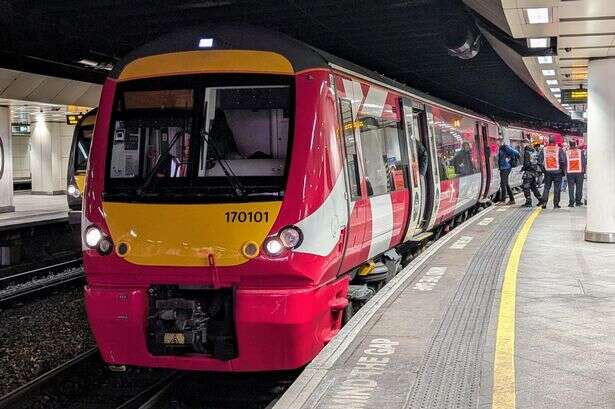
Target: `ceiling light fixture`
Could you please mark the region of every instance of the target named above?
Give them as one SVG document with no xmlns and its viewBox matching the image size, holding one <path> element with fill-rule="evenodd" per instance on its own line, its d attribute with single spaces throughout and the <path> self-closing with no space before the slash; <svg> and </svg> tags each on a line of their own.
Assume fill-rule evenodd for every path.
<svg viewBox="0 0 615 409">
<path fill-rule="evenodd" d="M 540 24 L 549 23 L 549 8 L 527 8 L 526 11 L 528 19 L 529 24 Z"/>
<path fill-rule="evenodd" d="M 553 57 L 551 56 L 538 56 L 537 59 L 539 64 L 552 64 L 553 62 Z"/>
<path fill-rule="evenodd" d="M 198 47 L 201 48 L 209 48 L 213 47 L 213 38 L 201 38 L 199 41 Z"/>
<path fill-rule="evenodd" d="M 98 66 L 98 62 L 92 60 L 86 59 L 81 59 L 83 60 L 79 60 L 78 63 L 82 64 L 87 66 L 94 67 Z"/>
<path fill-rule="evenodd" d="M 545 80 L 547 81 L 545 82 L 549 85 L 557 85 L 558 83 L 558 81 L 554 79 Z"/>
<path fill-rule="evenodd" d="M 554 76 L 555 74 L 555 70 L 551 69 L 543 69 L 542 72 L 543 76 Z"/>
<path fill-rule="evenodd" d="M 549 89 L 552 91 L 550 92 L 557 93 L 561 92 L 561 89 L 557 87 L 554 87 Z"/>
<path fill-rule="evenodd" d="M 530 38 L 531 39 L 528 39 L 530 49 L 531 48 L 547 48 L 549 43 L 548 38 Z"/>
</svg>

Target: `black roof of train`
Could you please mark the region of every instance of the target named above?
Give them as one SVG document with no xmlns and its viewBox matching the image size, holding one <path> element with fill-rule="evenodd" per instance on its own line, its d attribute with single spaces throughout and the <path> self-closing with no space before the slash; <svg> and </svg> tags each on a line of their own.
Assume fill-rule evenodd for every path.
<svg viewBox="0 0 615 409">
<path fill-rule="evenodd" d="M 271 51 L 282 55 L 287 58 L 296 72 L 308 69 L 321 68 L 329 68 L 333 64 L 371 79 L 412 94 L 417 97 L 461 112 L 470 115 L 494 121 L 482 115 L 444 100 L 425 93 L 373 71 L 314 47 L 279 32 L 251 25 L 239 24 L 232 25 L 210 25 L 187 28 L 162 36 L 136 49 L 115 65 L 110 75 L 111 78 L 118 78 L 123 69 L 131 62 L 144 57 L 175 52 L 205 50 L 198 47 L 199 38 L 213 38 L 213 45 L 211 49 L 222 50 L 240 50 Z"/>
</svg>

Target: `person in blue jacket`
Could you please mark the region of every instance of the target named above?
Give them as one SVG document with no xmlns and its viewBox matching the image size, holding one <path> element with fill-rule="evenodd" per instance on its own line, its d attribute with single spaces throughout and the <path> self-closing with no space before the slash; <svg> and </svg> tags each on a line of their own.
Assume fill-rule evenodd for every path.
<svg viewBox="0 0 615 409">
<path fill-rule="evenodd" d="M 500 201 L 504 202 L 507 194 L 509 198 L 508 204 L 514 204 L 515 202 L 512 190 L 509 185 L 508 179 L 512 169 L 516 164 L 520 156 L 519 152 L 504 142 L 504 140 L 500 138 L 499 142 L 498 163 L 498 167 L 500 171 Z"/>
</svg>

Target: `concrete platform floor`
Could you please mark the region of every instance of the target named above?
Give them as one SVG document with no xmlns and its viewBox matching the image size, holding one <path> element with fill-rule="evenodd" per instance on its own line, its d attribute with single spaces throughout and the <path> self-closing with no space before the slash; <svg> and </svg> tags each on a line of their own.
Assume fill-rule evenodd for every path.
<svg viewBox="0 0 615 409">
<path fill-rule="evenodd" d="M 615 245 L 588 243 L 583 240 L 586 208 L 534 210 L 502 205 L 481 213 L 464 227 L 456 229 L 416 259 L 357 314 L 343 330 L 304 371 L 278 402 L 275 408 L 495 408 L 499 409 L 584 408 L 615 408 Z M 510 277 L 515 277 L 513 292 L 509 291 Z M 509 365 L 501 364 L 502 350 Z M 518 260 L 518 268 L 511 267 L 511 260 Z M 525 244 L 515 238 L 526 237 Z M 523 226 L 530 227 L 525 237 Z"/>
<path fill-rule="evenodd" d="M 615 245 L 585 242 L 583 238 L 586 212 L 585 208 L 564 208 L 558 210 L 548 209 L 542 211 L 529 233 L 519 265 L 516 306 L 516 338 L 517 408 L 615 408 Z"/>
<path fill-rule="evenodd" d="M 0 213 L 0 228 L 9 227 L 13 227 L 20 224 L 38 223 L 66 219 L 68 210 L 67 199 L 65 195 L 55 195 L 51 196 L 43 195 L 33 195 L 28 192 L 23 193 L 19 191 L 14 194 L 14 202 L 15 212 Z"/>
</svg>

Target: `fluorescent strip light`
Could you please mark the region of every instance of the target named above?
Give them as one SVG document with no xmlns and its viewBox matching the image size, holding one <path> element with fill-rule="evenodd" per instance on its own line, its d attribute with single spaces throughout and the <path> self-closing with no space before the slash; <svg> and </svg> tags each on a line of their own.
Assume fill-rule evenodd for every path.
<svg viewBox="0 0 615 409">
<path fill-rule="evenodd" d="M 556 93 L 562 92 L 561 91 L 561 89 L 557 87 L 553 87 L 555 88 L 550 88 L 551 92 Z"/>
<path fill-rule="evenodd" d="M 540 24 L 549 23 L 549 8 L 528 8 L 526 10 L 528 18 L 529 24 Z"/>
<path fill-rule="evenodd" d="M 199 48 L 209 48 L 213 47 L 213 39 L 211 38 L 201 38 L 199 41 L 199 45 L 198 43 Z"/>
<path fill-rule="evenodd" d="M 558 98 L 561 98 L 561 93 L 555 93 L 553 94 L 556 98 L 560 99 Z"/>
<path fill-rule="evenodd" d="M 545 80 L 547 81 L 545 82 L 549 85 L 557 85 L 558 83 L 558 81 L 554 79 Z"/>
<path fill-rule="evenodd" d="M 551 69 L 543 69 L 542 72 L 543 76 L 554 76 L 555 74 L 555 70 Z"/>
<path fill-rule="evenodd" d="M 547 48 L 548 46 L 548 38 L 530 38 L 529 41 L 529 47 L 532 48 Z"/>
<path fill-rule="evenodd" d="M 539 65 L 540 64 L 552 64 L 553 62 L 553 57 L 551 56 L 540 56 L 538 57 L 537 57 Z"/>
<path fill-rule="evenodd" d="M 87 66 L 94 67 L 98 66 L 98 62 L 92 60 L 86 59 L 82 59 L 77 62 Z"/>
</svg>

